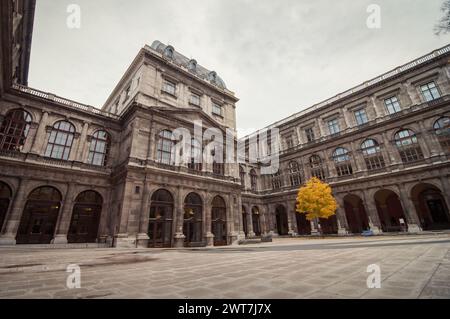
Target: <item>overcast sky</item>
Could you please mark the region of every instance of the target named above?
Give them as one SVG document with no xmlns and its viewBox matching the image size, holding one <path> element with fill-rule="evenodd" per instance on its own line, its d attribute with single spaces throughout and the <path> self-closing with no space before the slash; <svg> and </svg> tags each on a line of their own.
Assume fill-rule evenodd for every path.
<svg viewBox="0 0 450 319">
<path fill-rule="evenodd" d="M 441 16 L 440 7 L 443 0 L 314 0 L 94 0 L 37 0 L 29 79 L 30 86 L 100 108 L 141 47 L 156 40 L 173 45 L 176 50 L 211 70 L 215 70 L 224 80 L 228 88 L 241 99 L 237 106 L 237 127 L 246 131 L 260 128 L 303 109 L 449 43 L 450 35 L 435 36 L 432 29 Z M 381 7 L 381 29 L 369 29 L 365 23 L 368 17 L 367 8 L 373 2 Z M 67 6 L 74 3 L 81 7 L 81 29 L 67 28 Z"/>
</svg>

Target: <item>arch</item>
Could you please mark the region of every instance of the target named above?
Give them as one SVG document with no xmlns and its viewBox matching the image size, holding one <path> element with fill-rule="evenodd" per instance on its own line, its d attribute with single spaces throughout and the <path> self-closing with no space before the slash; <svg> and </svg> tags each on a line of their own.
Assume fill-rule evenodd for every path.
<svg viewBox="0 0 450 319">
<path fill-rule="evenodd" d="M 395 145 L 396 145 L 403 163 L 407 163 L 416 161 L 420 160 L 424 158 L 422 151 L 418 143 L 418 140 L 416 135 L 412 130 L 408 129 L 401 129 L 395 133 L 394 138 Z"/>
<path fill-rule="evenodd" d="M 277 205 L 275 210 L 276 220 L 277 231 L 279 235 L 288 235 L 289 230 L 288 223 L 288 217 L 285 206 L 280 204 L 278 205 Z"/>
<path fill-rule="evenodd" d="M 97 239 L 101 213 L 102 211 L 103 199 L 101 195 L 95 191 L 91 190 L 87 190 L 80 193 L 75 200 L 67 239 L 69 243 L 94 243 Z"/>
<path fill-rule="evenodd" d="M 405 215 L 403 209 L 402 205 L 398 196 L 394 191 L 385 188 L 379 190 L 375 192 L 374 197 L 375 202 L 377 210 L 381 224 L 383 232 L 392 232 L 407 231 L 407 223 Z"/>
<path fill-rule="evenodd" d="M 189 247 L 202 245 L 203 241 L 203 202 L 201 196 L 196 193 L 192 192 L 185 197 L 184 203 L 184 213 L 183 232 L 185 236 L 185 246 Z"/>
<path fill-rule="evenodd" d="M 434 125 L 433 123 L 433 128 L 436 135 L 442 148 L 446 153 L 450 153 L 450 117 L 444 116 L 435 121 Z"/>
<path fill-rule="evenodd" d="M 1 231 L 11 202 L 12 192 L 12 191 L 9 185 L 1 181 L 0 182 L 0 231 Z"/>
<path fill-rule="evenodd" d="M 332 234 L 337 234 L 338 232 L 337 219 L 336 215 L 333 215 L 328 218 L 329 219 L 323 218 L 319 218 L 319 223 L 322 235 L 323 234 L 329 235 Z"/>
<path fill-rule="evenodd" d="M 302 178 L 301 169 L 299 164 L 297 161 L 291 160 L 288 165 L 290 177 L 290 180 L 291 186 L 298 186 L 302 184 Z"/>
<path fill-rule="evenodd" d="M 450 219 L 449 210 L 442 193 L 438 187 L 429 183 L 420 183 L 413 186 L 411 190 L 411 198 L 416 209 L 423 230 L 433 230 L 450 229 Z"/>
<path fill-rule="evenodd" d="M 354 234 L 360 234 L 365 230 L 369 229 L 369 222 L 363 201 L 359 196 L 352 194 L 347 194 L 344 198 L 344 208 L 348 226 L 350 232 Z"/>
<path fill-rule="evenodd" d="M 54 236 L 55 229 L 61 205 L 62 196 L 60 192 L 55 188 L 51 186 L 43 186 L 35 189 L 29 194 L 24 209 L 16 238 L 16 244 L 50 244 Z"/>
<path fill-rule="evenodd" d="M 171 247 L 172 241 L 173 212 L 174 208 L 174 202 L 172 194 L 167 189 L 158 189 L 152 194 L 151 199 L 149 218 L 148 234 L 149 238 L 149 247 Z"/>
<path fill-rule="evenodd" d="M 325 172 L 323 168 L 323 163 L 322 159 L 319 155 L 315 154 L 313 154 L 309 159 L 309 164 L 311 172 L 311 177 L 315 177 L 320 179 L 321 180 L 325 180 Z"/>
<path fill-rule="evenodd" d="M 64 160 L 68 160 L 69 158 L 75 134 L 75 126 L 71 123 L 67 121 L 63 120 L 57 122 L 54 124 L 49 137 L 45 154 L 46 158 L 47 157 Z"/>
<path fill-rule="evenodd" d="M 333 159 L 335 163 L 336 172 L 339 177 L 344 176 L 352 175 L 353 173 L 352 164 L 351 166 L 349 152 L 346 148 L 341 147 L 337 147 L 339 148 L 336 148 L 332 155 Z"/>
<path fill-rule="evenodd" d="M 311 222 L 306 219 L 306 214 L 295 212 L 297 227 L 297 231 L 299 235 L 311 235 Z"/>
<path fill-rule="evenodd" d="M 365 162 L 366 166 L 369 171 L 377 169 L 384 168 L 385 166 L 385 161 L 383 156 L 381 153 L 381 148 L 379 144 L 376 139 L 369 138 L 362 142 L 360 148 L 362 152 Z"/>
<path fill-rule="evenodd" d="M 252 209 L 251 214 L 252 212 L 252 225 L 255 236 L 261 236 L 261 228 L 260 215 L 260 211 L 258 207 L 257 206 L 253 206 Z"/>
<path fill-rule="evenodd" d="M 110 135 L 107 131 L 103 130 L 97 130 L 92 136 L 88 157 L 88 163 L 93 165 L 100 166 L 107 166 L 109 152 L 111 145 L 111 139 Z"/>
<path fill-rule="evenodd" d="M 13 151 L 20 151 L 25 144 L 29 131 L 32 120 L 30 113 L 22 109 L 15 109 L 8 111 L 0 125 L 0 149 L 4 150 Z"/>
<path fill-rule="evenodd" d="M 227 230 L 226 205 L 224 199 L 218 195 L 213 198 L 212 203 L 211 214 L 212 226 L 211 228 L 214 235 L 214 246 L 227 245 Z"/>
</svg>

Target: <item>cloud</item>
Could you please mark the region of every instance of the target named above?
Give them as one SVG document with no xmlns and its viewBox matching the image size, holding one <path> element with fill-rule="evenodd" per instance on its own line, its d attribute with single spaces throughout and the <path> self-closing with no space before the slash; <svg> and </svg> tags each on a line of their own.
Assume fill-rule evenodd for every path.
<svg viewBox="0 0 450 319">
<path fill-rule="evenodd" d="M 307 1 L 293 0 L 190 0 L 152 1 L 144 0 L 123 1 L 119 0 L 78 0 L 82 13 L 82 26 L 80 30 L 72 30 L 65 27 L 66 6 L 74 1 L 39 0 L 37 5 L 30 71 L 30 85 L 48 91 L 94 106 L 102 105 L 140 48 L 156 39 L 169 43 L 186 56 L 194 58 L 202 65 L 217 72 L 240 99 L 237 109 L 237 125 L 242 129 L 262 127 L 323 100 L 448 43 L 449 36 L 436 37 L 433 33 L 433 26 L 439 20 L 441 0 L 380 0 L 376 1 L 330 0 Z M 367 6 L 376 2 L 381 8 L 382 28 L 374 30 L 366 28 Z"/>
</svg>

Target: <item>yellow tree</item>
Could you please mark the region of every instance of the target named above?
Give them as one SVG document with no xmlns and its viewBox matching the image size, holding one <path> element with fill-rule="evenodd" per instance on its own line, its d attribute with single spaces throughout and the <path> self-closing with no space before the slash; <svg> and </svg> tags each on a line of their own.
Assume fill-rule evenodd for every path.
<svg viewBox="0 0 450 319">
<path fill-rule="evenodd" d="M 328 184 L 315 177 L 313 177 L 303 186 L 298 190 L 296 212 L 306 214 L 306 219 L 310 221 L 315 219 L 322 218 L 328 219 L 330 217 L 334 215 L 338 206 L 336 201 L 332 193 L 331 188 Z"/>
</svg>

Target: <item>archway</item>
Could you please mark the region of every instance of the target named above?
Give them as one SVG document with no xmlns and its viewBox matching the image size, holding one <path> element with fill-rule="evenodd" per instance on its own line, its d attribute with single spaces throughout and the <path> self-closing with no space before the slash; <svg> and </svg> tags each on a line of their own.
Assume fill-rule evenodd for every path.
<svg viewBox="0 0 450 319">
<path fill-rule="evenodd" d="M 391 190 L 383 189 L 375 192 L 374 198 L 376 205 L 382 228 L 383 232 L 392 232 L 407 231 L 407 224 L 402 205 L 399 198 L 396 193 Z"/>
<path fill-rule="evenodd" d="M 344 197 L 344 207 L 347 221 L 350 232 L 354 234 L 362 233 L 365 230 L 369 229 L 369 223 L 362 199 L 354 194 L 349 194 Z"/>
<path fill-rule="evenodd" d="M 185 199 L 184 206 L 184 215 L 183 232 L 185 236 L 185 246 L 191 247 L 192 246 L 201 246 L 203 242 L 203 202 L 201 198 L 198 194 L 194 193 L 189 193 Z"/>
<path fill-rule="evenodd" d="M 97 239 L 98 231 L 103 201 L 101 195 L 94 191 L 86 191 L 79 194 L 76 199 L 74 204 L 72 216 L 67 239 L 69 243 L 94 243 Z"/>
<path fill-rule="evenodd" d="M 276 217 L 277 231 L 279 235 L 288 235 L 289 230 L 288 227 L 288 218 L 285 207 L 279 204 L 276 208 Z"/>
<path fill-rule="evenodd" d="M 156 190 L 151 199 L 151 203 L 148 229 L 149 243 L 149 247 L 171 247 L 172 235 L 173 214 L 174 202 L 171 193 L 164 189 Z"/>
<path fill-rule="evenodd" d="M 414 204 L 420 220 L 422 228 L 425 230 L 431 230 L 450 229 L 450 220 L 449 211 L 441 191 L 433 185 L 424 183 L 416 184 L 411 191 L 411 197 Z"/>
<path fill-rule="evenodd" d="M 62 197 L 59 191 L 53 187 L 45 186 L 36 189 L 29 194 L 22 216 L 16 240 L 16 244 L 50 244 L 54 236 L 55 228 L 61 204 Z"/>
<path fill-rule="evenodd" d="M 243 226 L 243 230 L 246 236 L 248 236 L 248 224 L 247 215 L 248 217 L 247 212 L 245 206 L 242 206 L 242 216 Z"/>
<path fill-rule="evenodd" d="M 296 216 L 297 230 L 299 235 L 311 235 L 311 222 L 306 219 L 306 215 L 305 214 L 301 214 L 296 212 L 295 214 Z"/>
<path fill-rule="evenodd" d="M 225 202 L 222 197 L 216 196 L 212 202 L 212 232 L 214 235 L 214 245 L 216 246 L 227 245 L 227 236 L 226 213 L 226 207 Z"/>
<path fill-rule="evenodd" d="M 258 207 L 254 206 L 252 209 L 252 221 L 253 231 L 255 234 L 255 236 L 261 236 L 261 228 L 260 217 L 260 213 Z"/>
<path fill-rule="evenodd" d="M 335 214 L 327 219 L 325 218 L 321 218 L 320 217 L 319 222 L 321 229 L 321 233 L 327 235 L 336 234 L 338 233 L 337 218 Z"/>
<path fill-rule="evenodd" d="M 0 182 L 0 231 L 2 230 L 3 224 L 5 220 L 8 210 L 12 194 L 10 187 L 6 184 L 2 182 Z"/>
</svg>

